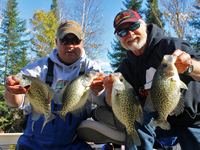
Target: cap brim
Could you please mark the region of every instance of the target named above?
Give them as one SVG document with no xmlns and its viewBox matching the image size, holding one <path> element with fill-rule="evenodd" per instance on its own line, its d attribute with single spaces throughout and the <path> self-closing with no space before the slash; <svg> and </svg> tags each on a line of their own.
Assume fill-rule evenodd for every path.
<svg viewBox="0 0 200 150">
<path fill-rule="evenodd" d="M 57 36 L 61 39 L 65 37 L 64 36 L 70 33 L 75 34 L 76 35 L 78 39 L 82 39 L 81 34 L 82 33 L 80 33 L 76 31 L 75 32 L 76 28 L 70 27 L 68 27 L 67 31 L 64 31 L 60 34 Z"/>
<path fill-rule="evenodd" d="M 131 19 L 127 19 L 121 22 L 117 25 L 115 29 L 114 34 L 117 32 L 119 26 L 125 23 L 132 22 L 136 22 L 140 19 L 138 18 L 129 18 Z"/>
</svg>

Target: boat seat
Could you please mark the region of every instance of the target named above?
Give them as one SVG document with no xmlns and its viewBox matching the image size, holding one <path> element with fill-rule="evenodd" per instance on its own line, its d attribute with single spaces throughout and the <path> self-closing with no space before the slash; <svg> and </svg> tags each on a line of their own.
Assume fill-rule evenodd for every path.
<svg viewBox="0 0 200 150">
<path fill-rule="evenodd" d="M 116 128 L 115 123 L 113 116 L 113 114 L 109 111 L 107 110 L 105 106 L 99 106 L 92 111 L 91 115 L 93 119 L 92 120 L 88 120 L 82 121 L 82 123 L 78 126 L 77 131 L 77 135 L 79 139 L 84 140 L 88 142 L 93 142 L 97 144 L 110 143 L 112 143 L 120 145 L 124 145 L 125 139 L 125 134 L 124 130 L 118 130 L 120 129 Z"/>
</svg>

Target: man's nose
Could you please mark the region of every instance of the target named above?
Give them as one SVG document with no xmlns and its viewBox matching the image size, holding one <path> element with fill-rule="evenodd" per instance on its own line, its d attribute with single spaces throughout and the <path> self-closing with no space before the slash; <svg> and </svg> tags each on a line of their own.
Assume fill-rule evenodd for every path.
<svg viewBox="0 0 200 150">
<path fill-rule="evenodd" d="M 134 31 L 128 30 L 128 31 L 127 35 L 131 36 L 129 35 L 134 35 L 135 34 Z"/>
</svg>

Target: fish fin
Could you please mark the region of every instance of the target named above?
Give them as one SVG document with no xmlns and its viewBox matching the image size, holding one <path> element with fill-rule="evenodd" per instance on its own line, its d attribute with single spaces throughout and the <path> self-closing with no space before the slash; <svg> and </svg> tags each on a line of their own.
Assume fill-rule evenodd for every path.
<svg viewBox="0 0 200 150">
<path fill-rule="evenodd" d="M 174 110 L 169 114 L 170 116 L 174 115 L 178 116 L 180 114 L 184 111 L 184 98 L 182 94 L 180 94 L 180 98 L 179 102 Z"/>
<path fill-rule="evenodd" d="M 151 122 L 147 125 L 156 126 L 158 126 L 163 129 L 166 130 L 170 130 L 171 127 L 168 121 L 166 121 L 168 120 L 164 121 L 155 120 Z"/>
<path fill-rule="evenodd" d="M 51 92 L 48 92 L 48 101 L 49 103 L 47 104 L 51 105 L 51 99 L 52 101 Z"/>
<path fill-rule="evenodd" d="M 73 116 L 78 117 L 80 117 L 82 114 L 83 116 L 83 114 L 85 110 L 86 104 L 80 108 L 70 112 Z"/>
<path fill-rule="evenodd" d="M 62 94 L 58 93 L 53 97 L 53 99 L 56 105 L 57 104 L 62 104 Z"/>
<path fill-rule="evenodd" d="M 180 88 L 185 89 L 189 90 L 188 89 L 188 88 L 186 84 L 180 80 Z"/>
<path fill-rule="evenodd" d="M 43 115 L 39 113 L 34 110 L 32 106 L 32 131 L 34 131 L 34 125 L 35 121 L 36 121 Z"/>
<path fill-rule="evenodd" d="M 157 111 L 155 110 L 151 100 L 151 93 L 149 90 L 149 93 L 147 97 L 145 102 L 144 107 L 145 108 L 142 108 L 148 112 L 153 112 Z"/>
<path fill-rule="evenodd" d="M 47 117 L 45 115 L 45 121 L 44 119 L 43 125 L 41 130 L 41 134 L 43 130 L 45 125 L 47 125 L 45 124 L 52 120 L 56 118 L 55 115 L 50 113 Z"/>
<path fill-rule="evenodd" d="M 65 90 L 67 86 L 66 84 L 59 92 L 60 93 L 56 93 L 53 98 L 54 102 L 57 104 L 62 104 L 62 97 Z"/>
<path fill-rule="evenodd" d="M 143 115 L 143 111 L 141 107 L 139 107 L 139 111 L 138 116 L 136 121 L 140 123 L 141 125 L 142 126 L 144 118 Z"/>
<path fill-rule="evenodd" d="M 24 100 L 24 105 L 28 105 L 30 102 L 27 96 L 26 96 Z"/>
<path fill-rule="evenodd" d="M 50 92 L 52 96 L 52 99 L 56 94 L 57 96 L 57 92 L 55 90 L 48 86 Z"/>
<path fill-rule="evenodd" d="M 129 135 L 127 132 L 126 137 L 126 147 L 129 149 L 133 148 L 135 145 L 138 146 L 142 145 L 141 144 L 141 141 L 138 135 L 136 129 L 135 131 L 130 133 Z"/>
<path fill-rule="evenodd" d="M 32 121 L 32 131 L 34 131 L 34 125 L 35 121 Z"/>
<path fill-rule="evenodd" d="M 41 77 L 38 75 L 36 75 L 36 79 L 37 78 L 41 80 Z"/>
<path fill-rule="evenodd" d="M 33 121 L 37 121 L 43 114 L 36 112 L 32 107 L 32 119 Z"/>
<path fill-rule="evenodd" d="M 88 97 L 88 100 L 92 102 L 93 104 L 94 102 L 91 92 L 90 93 Z"/>
<path fill-rule="evenodd" d="M 66 113 L 67 115 L 66 111 L 53 111 L 53 113 L 58 114 L 63 121 L 65 124 L 66 122 Z"/>
</svg>

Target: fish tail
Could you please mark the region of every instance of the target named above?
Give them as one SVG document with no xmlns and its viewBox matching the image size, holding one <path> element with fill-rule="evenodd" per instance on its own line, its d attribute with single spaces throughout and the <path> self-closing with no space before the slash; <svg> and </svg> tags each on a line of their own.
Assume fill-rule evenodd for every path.
<svg viewBox="0 0 200 150">
<path fill-rule="evenodd" d="M 127 132 L 126 139 L 126 146 L 128 149 L 132 149 L 135 145 L 138 146 L 142 145 L 141 144 L 141 141 L 137 133 L 137 131 L 134 131 L 129 134 Z"/>
<path fill-rule="evenodd" d="M 45 125 L 47 125 L 45 124 L 52 120 L 56 118 L 54 114 L 51 114 L 46 117 L 45 115 L 45 118 L 41 131 L 41 134 L 43 130 Z"/>
<path fill-rule="evenodd" d="M 34 125 L 35 121 L 32 121 L 32 131 L 34 131 Z"/>
<path fill-rule="evenodd" d="M 65 111 L 54 111 L 55 114 L 59 115 L 61 119 L 62 119 L 65 124 L 66 122 L 66 117 L 65 119 L 66 114 Z"/>
<path fill-rule="evenodd" d="M 158 126 L 163 129 L 166 130 L 170 130 L 171 127 L 168 121 L 167 120 L 165 121 L 154 120 L 154 121 L 148 124 L 149 125 L 154 126 Z"/>
</svg>

